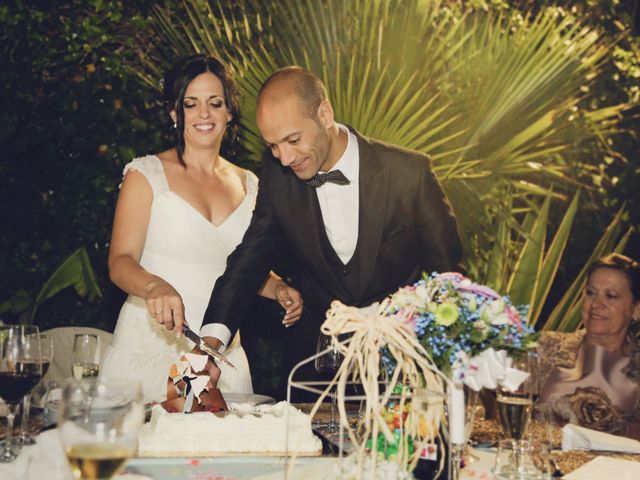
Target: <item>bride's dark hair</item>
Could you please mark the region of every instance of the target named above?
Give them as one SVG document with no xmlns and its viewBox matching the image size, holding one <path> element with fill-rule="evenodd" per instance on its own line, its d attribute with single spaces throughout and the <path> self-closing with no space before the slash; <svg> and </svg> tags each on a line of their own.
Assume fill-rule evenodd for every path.
<svg viewBox="0 0 640 480">
<path fill-rule="evenodd" d="M 203 54 L 199 54 L 181 59 L 175 66 L 165 73 L 163 84 L 164 105 L 169 112 L 176 111 L 176 121 L 175 131 L 177 139 L 175 144 L 180 162 L 184 164 L 183 155 L 185 146 L 184 137 L 184 98 L 187 87 L 196 77 L 206 72 L 214 74 L 221 82 L 223 87 L 225 104 L 231 115 L 231 119 L 227 126 L 227 133 L 223 138 L 221 153 L 227 155 L 234 156 L 238 141 L 237 130 L 240 119 L 240 109 L 239 94 L 231 73 L 219 60 Z"/>
</svg>

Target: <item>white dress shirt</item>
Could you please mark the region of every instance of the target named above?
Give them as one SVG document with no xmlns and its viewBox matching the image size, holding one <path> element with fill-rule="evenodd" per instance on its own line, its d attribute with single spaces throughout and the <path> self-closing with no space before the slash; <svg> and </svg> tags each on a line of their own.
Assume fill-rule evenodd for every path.
<svg viewBox="0 0 640 480">
<path fill-rule="evenodd" d="M 350 182 L 348 185 L 339 185 L 328 182 L 316 188 L 317 195 L 327 236 L 334 250 L 344 264 L 348 263 L 355 251 L 358 237 L 359 187 L 359 153 L 357 139 L 345 126 L 339 124 L 339 128 L 348 134 L 348 142 L 344 153 L 331 170 L 340 170 Z"/>
<path fill-rule="evenodd" d="M 336 253 L 344 264 L 348 263 L 355 251 L 358 237 L 359 205 L 359 152 L 357 138 L 346 126 L 338 123 L 338 127 L 348 135 L 347 146 L 344 153 L 331 170 L 340 170 L 350 182 L 348 185 L 339 185 L 328 182 L 315 189 L 318 199 L 327 236 Z M 201 326 L 200 336 L 211 336 L 219 339 L 224 344 L 218 349 L 222 352 L 229 344 L 231 332 L 226 325 L 219 323 L 214 323 Z"/>
</svg>

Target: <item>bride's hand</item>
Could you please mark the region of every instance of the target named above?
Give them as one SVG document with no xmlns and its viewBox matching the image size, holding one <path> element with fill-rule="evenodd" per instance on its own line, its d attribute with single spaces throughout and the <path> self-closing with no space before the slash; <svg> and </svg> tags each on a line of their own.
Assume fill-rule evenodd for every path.
<svg viewBox="0 0 640 480">
<path fill-rule="evenodd" d="M 146 302 L 147 308 L 152 317 L 154 317 L 158 323 L 162 324 L 169 330 L 175 330 L 177 336 L 180 337 L 182 333 L 182 326 L 184 322 L 184 305 L 181 297 L 177 291 L 168 283 L 159 277 L 155 277 L 145 286 L 146 293 Z"/>
<path fill-rule="evenodd" d="M 285 327 L 289 327 L 298 321 L 301 316 L 303 308 L 303 300 L 299 291 L 283 282 L 280 282 L 275 288 L 275 295 L 276 299 L 285 310 L 285 315 L 283 318 L 283 323 Z"/>
</svg>

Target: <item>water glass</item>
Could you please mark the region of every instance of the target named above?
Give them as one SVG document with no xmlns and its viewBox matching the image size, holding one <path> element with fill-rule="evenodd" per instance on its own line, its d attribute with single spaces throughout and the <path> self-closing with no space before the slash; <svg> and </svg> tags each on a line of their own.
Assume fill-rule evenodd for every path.
<svg viewBox="0 0 640 480">
<path fill-rule="evenodd" d="M 549 480 L 551 473 L 548 446 L 541 442 L 526 440 L 511 440 L 502 440 L 498 443 L 493 472 L 496 480 Z"/>
<path fill-rule="evenodd" d="M 94 334 L 76 334 L 74 339 L 72 365 L 72 373 L 74 380 L 80 380 L 86 378 L 93 378 L 97 377 L 99 373 L 100 345 L 99 337 Z"/>
<path fill-rule="evenodd" d="M 136 453 L 139 431 L 144 421 L 144 406 L 139 383 L 132 381 L 120 381 L 85 379 L 85 380 L 68 382 L 63 389 L 59 417 L 59 433 L 68 460 L 75 478 L 89 480 L 108 479 L 117 474 L 128 458 Z"/>
<path fill-rule="evenodd" d="M 58 420 L 63 389 L 70 380 L 52 380 L 48 382 L 46 391 L 43 400 L 43 418 L 46 426 L 57 423 Z"/>
<path fill-rule="evenodd" d="M 315 368 L 319 376 L 327 380 L 333 379 L 342 363 L 344 356 L 332 345 L 332 337 L 320 333 L 317 345 L 317 353 L 325 351 L 323 355 L 315 359 Z M 321 426 L 322 430 L 328 433 L 335 433 L 340 429 L 336 419 L 337 389 L 337 385 L 331 397 L 331 419 L 329 423 Z"/>
</svg>

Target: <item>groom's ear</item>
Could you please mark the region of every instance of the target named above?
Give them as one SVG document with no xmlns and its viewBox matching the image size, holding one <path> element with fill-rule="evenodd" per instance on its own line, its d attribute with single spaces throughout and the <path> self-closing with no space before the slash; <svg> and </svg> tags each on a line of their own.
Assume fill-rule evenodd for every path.
<svg viewBox="0 0 640 480">
<path fill-rule="evenodd" d="M 327 99 L 323 99 L 318 108 L 318 117 L 321 123 L 326 130 L 333 127 L 335 123 L 334 112 L 331 103 Z"/>
</svg>

